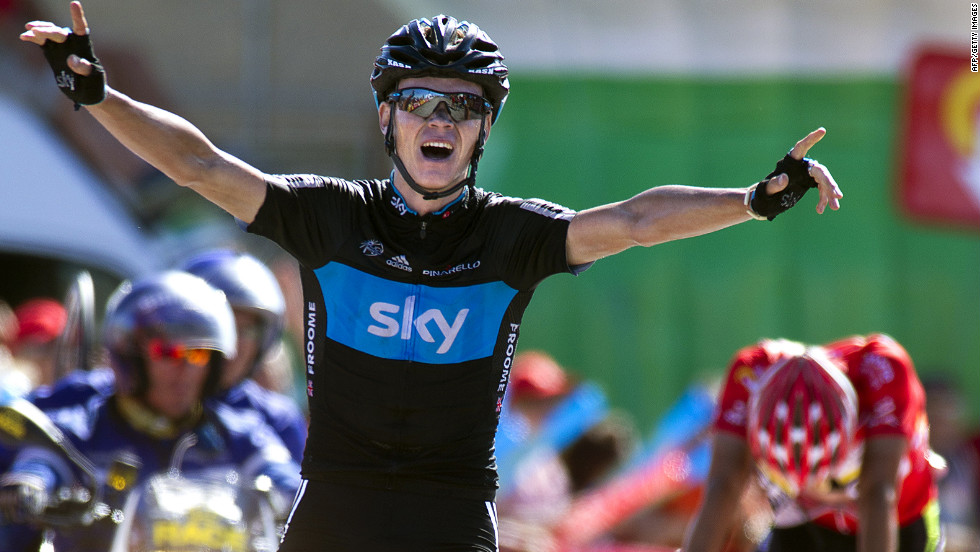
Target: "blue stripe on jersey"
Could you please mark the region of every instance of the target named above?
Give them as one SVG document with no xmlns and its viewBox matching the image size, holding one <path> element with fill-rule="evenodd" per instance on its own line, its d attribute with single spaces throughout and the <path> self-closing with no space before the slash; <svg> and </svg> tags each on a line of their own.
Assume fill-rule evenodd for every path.
<svg viewBox="0 0 980 552">
<path fill-rule="evenodd" d="M 314 271 L 320 283 L 327 315 L 326 335 L 329 339 L 370 355 L 393 360 L 408 360 L 434 364 L 458 363 L 491 356 L 505 312 L 518 291 L 499 281 L 460 287 L 436 287 L 390 281 L 333 261 Z"/>
</svg>

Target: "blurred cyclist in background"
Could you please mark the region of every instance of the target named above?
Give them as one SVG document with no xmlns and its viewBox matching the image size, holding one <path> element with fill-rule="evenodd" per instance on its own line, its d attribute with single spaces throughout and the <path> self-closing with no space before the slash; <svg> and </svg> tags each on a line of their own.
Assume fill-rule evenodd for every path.
<svg viewBox="0 0 980 552">
<path fill-rule="evenodd" d="M 221 364 L 216 393 L 213 399 L 237 407 L 257 411 L 279 435 L 297 463 L 301 462 L 307 431 L 307 422 L 304 414 L 291 397 L 262 388 L 252 377 L 270 352 L 278 343 L 282 334 L 285 305 L 282 292 L 272 272 L 252 255 L 221 249 L 198 254 L 185 261 L 180 268 L 203 279 L 225 294 L 234 314 L 237 337 L 236 355 Z M 27 397 L 44 411 L 85 402 L 95 395 L 107 395 L 113 391 L 114 372 L 105 366 L 91 370 L 72 372 L 52 386 L 43 386 Z"/>
<path fill-rule="evenodd" d="M 266 389 L 255 381 L 254 376 L 282 337 L 284 323 L 285 301 L 280 287 L 272 271 L 252 255 L 225 250 L 214 250 L 197 255 L 182 264 L 182 269 L 202 278 L 214 287 L 225 293 L 234 313 L 238 338 L 237 355 L 226 363 L 222 370 L 217 399 L 238 408 L 252 409 L 262 414 L 267 423 L 278 433 L 298 464 L 302 461 L 307 431 L 307 422 L 304 414 L 289 396 Z"/>
<path fill-rule="evenodd" d="M 235 355 L 236 340 L 234 316 L 224 295 L 196 276 L 172 270 L 134 282 L 125 282 L 110 298 L 103 330 L 103 340 L 115 378 L 114 392 L 106 396 L 96 394 L 88 402 L 47 412 L 102 475 L 123 454 L 134 456 L 139 467 L 137 483 L 176 464 L 184 474 L 235 469 L 244 482 L 259 475 L 270 476 L 278 492 L 290 498 L 299 486 L 299 469 L 282 442 L 260 417 L 205 398 L 217 392 L 221 364 Z M 69 482 L 70 466 L 62 459 L 43 449 L 28 447 L 20 451 L 10 471 L 0 479 L 0 511 L 7 522 L 29 523 L 41 513 L 56 490 Z M 115 526 L 109 522 L 60 530 L 53 541 L 56 550 L 108 550 Z"/>
<path fill-rule="evenodd" d="M 819 348 L 784 340 L 766 340 L 740 350 L 732 360 L 717 409 L 711 465 L 701 510 L 687 533 L 685 552 L 721 551 L 733 529 L 729 522 L 750 479 L 757 475 L 768 493 L 774 514 L 774 525 L 764 549 L 773 552 L 889 551 L 930 552 L 942 549 L 933 454 L 929 449 L 924 391 L 910 357 L 901 345 L 885 334 L 849 337 Z"/>
</svg>

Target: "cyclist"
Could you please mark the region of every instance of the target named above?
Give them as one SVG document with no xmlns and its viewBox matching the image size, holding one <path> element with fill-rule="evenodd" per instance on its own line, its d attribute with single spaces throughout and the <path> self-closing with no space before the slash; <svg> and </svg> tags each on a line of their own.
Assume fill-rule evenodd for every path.
<svg viewBox="0 0 980 552">
<path fill-rule="evenodd" d="M 214 399 L 235 407 L 258 411 L 279 435 L 297 463 L 301 462 L 307 429 L 306 417 L 291 398 L 264 388 L 251 378 L 270 350 L 280 339 L 284 323 L 285 302 L 279 285 L 271 271 L 252 255 L 222 249 L 201 253 L 185 261 L 180 268 L 203 279 L 224 293 L 232 306 L 238 338 L 236 356 L 223 363 L 218 384 L 219 392 Z M 40 387 L 29 394 L 28 399 L 44 411 L 86 402 L 94 395 L 106 395 L 112 393 L 114 382 L 113 372 L 106 366 L 89 370 L 78 370 L 71 372 L 52 385 Z"/>
<path fill-rule="evenodd" d="M 222 470 L 236 470 L 244 482 L 259 475 L 269 476 L 280 493 L 292 497 L 299 484 L 299 469 L 280 440 L 260 417 L 204 399 L 216 391 L 220 363 L 235 354 L 235 327 L 231 309 L 224 295 L 194 275 L 170 270 L 135 282 L 125 282 L 110 298 L 102 336 L 115 377 L 114 392 L 106 396 L 96 395 L 87 403 L 50 411 L 49 415 L 96 467 L 101 481 L 112 462 L 124 454 L 134 457 L 139 468 L 136 483 L 176 466 L 185 474 Z M 28 447 L 19 452 L 10 471 L 0 479 L 0 510 L 7 521 L 18 523 L 34 521 L 57 489 L 72 482 L 69 463 L 43 449 Z M 58 530 L 54 543 L 56 550 L 109 550 L 116 525 L 107 522 Z"/>
<path fill-rule="evenodd" d="M 733 527 L 728 523 L 754 473 L 769 495 L 774 515 L 773 527 L 764 551 L 873 551 L 930 552 L 941 549 L 933 454 L 929 451 L 924 392 L 910 357 L 901 345 L 884 334 L 849 337 L 819 348 L 785 340 L 765 340 L 738 351 L 730 365 L 717 409 L 711 465 L 700 511 L 690 527 L 684 548 L 685 552 L 722 550 Z"/>
<path fill-rule="evenodd" d="M 252 378 L 269 352 L 281 339 L 284 324 L 285 302 L 281 289 L 271 270 L 252 255 L 228 250 L 214 250 L 197 254 L 182 264 L 182 269 L 203 279 L 223 292 L 231 305 L 235 318 L 238 338 L 236 355 L 223 366 L 216 399 L 238 408 L 249 409 L 260 413 L 266 421 L 279 435 L 297 463 L 301 462 L 307 433 L 306 417 L 291 398 L 263 387 Z"/>
<path fill-rule="evenodd" d="M 299 260 L 304 295 L 310 428 L 303 464 L 304 479 L 281 550 L 496 549 L 494 435 L 524 311 L 538 283 L 555 273 L 579 273 L 596 260 L 638 245 L 648 246 L 714 231 L 755 218 L 772 218 L 793 206 L 809 188 L 818 188 L 817 212 L 839 208 L 840 191 L 826 167 L 803 157 L 825 133 L 820 128 L 799 141 L 762 183 L 742 188 L 655 187 L 630 199 L 578 212 L 544 201 L 504 197 L 474 186 L 483 147 L 509 93 L 508 71 L 496 43 L 476 25 L 445 16 L 410 21 L 385 40 L 371 76 L 382 134 L 394 167 L 389 178 L 353 181 L 314 175 L 269 175 L 216 148 L 198 129 L 176 115 L 136 101 L 106 86 L 105 73 L 93 53 L 81 3 L 71 2 L 72 29 L 45 22 L 31 22 L 21 39 L 41 45 L 68 97 L 85 108 L 121 142 L 183 186 L 190 187 L 248 225 L 249 231 L 272 239 Z"/>
</svg>

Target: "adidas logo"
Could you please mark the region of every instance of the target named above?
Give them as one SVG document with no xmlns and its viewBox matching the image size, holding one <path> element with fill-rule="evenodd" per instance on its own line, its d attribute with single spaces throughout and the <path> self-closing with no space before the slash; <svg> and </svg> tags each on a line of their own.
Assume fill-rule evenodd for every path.
<svg viewBox="0 0 980 552">
<path fill-rule="evenodd" d="M 385 261 L 387 265 L 409 272 L 412 272 L 412 268 L 409 263 L 407 259 L 404 255 L 399 255 L 391 258 Z"/>
</svg>

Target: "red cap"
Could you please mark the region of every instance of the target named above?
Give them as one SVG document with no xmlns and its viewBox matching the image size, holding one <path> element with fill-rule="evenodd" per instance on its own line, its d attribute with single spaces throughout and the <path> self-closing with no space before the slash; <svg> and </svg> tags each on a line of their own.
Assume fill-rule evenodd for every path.
<svg viewBox="0 0 980 552">
<path fill-rule="evenodd" d="M 14 312 L 18 323 L 18 331 L 14 342 L 17 346 L 29 343 L 47 343 L 58 337 L 65 327 L 67 316 L 65 309 L 59 302 L 49 299 L 40 298 L 30 300 L 17 307 Z"/>
<path fill-rule="evenodd" d="M 513 399 L 535 398 L 539 399 L 555 397 L 564 393 L 570 388 L 569 379 L 565 372 L 552 357 L 544 353 L 535 351 L 530 351 L 516 355 L 510 376 L 509 391 Z"/>
</svg>

